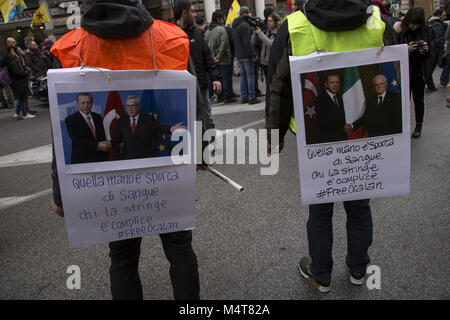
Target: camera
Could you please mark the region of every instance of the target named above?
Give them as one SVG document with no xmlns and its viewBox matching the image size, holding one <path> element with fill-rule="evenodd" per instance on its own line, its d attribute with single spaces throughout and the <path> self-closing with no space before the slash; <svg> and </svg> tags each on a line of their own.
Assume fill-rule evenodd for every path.
<svg viewBox="0 0 450 320">
<path fill-rule="evenodd" d="M 424 48 L 423 47 L 425 41 L 424 40 L 420 40 L 418 41 L 414 41 L 413 44 L 417 44 L 417 51 L 419 55 L 424 55 L 426 52 Z"/>
<path fill-rule="evenodd" d="M 265 29 L 265 26 L 263 21 L 258 17 L 255 17 L 247 16 L 243 19 L 250 24 L 250 26 L 251 26 L 255 28 L 258 27 L 263 30 Z"/>
</svg>

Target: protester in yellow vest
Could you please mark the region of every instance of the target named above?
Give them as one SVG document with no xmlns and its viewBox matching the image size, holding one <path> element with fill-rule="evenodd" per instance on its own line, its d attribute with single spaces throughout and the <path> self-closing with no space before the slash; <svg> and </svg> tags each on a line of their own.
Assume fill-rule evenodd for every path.
<svg viewBox="0 0 450 320">
<path fill-rule="evenodd" d="M 293 118 L 293 104 L 289 56 L 307 55 L 315 51 L 342 52 L 393 44 L 394 36 L 388 30 L 388 25 L 384 23 L 378 7 L 370 6 L 369 0 L 308 0 L 299 11 L 289 15 L 281 27 L 273 44 L 268 67 L 268 76 L 269 96 L 266 101 L 266 128 L 269 129 L 268 140 L 270 144 L 270 129 L 279 129 L 279 143 L 277 147 L 268 145 L 268 153 L 273 149 L 281 152 L 284 145 L 284 137 L 289 127 L 295 134 L 295 122 Z M 332 254 L 333 235 L 332 226 L 333 203 L 310 205 L 307 229 L 310 257 L 302 257 L 298 267 L 302 276 L 321 292 L 327 292 L 331 290 Z M 344 202 L 347 218 L 348 253 L 346 263 L 350 270 L 350 280 L 352 284 L 360 285 L 364 283 L 367 266 L 369 262 L 368 249 L 372 242 L 373 227 L 369 199 Z"/>
</svg>

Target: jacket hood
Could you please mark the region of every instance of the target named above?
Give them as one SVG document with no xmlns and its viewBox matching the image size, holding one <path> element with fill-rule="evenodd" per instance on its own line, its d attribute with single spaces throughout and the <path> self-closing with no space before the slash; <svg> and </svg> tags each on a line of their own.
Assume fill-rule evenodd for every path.
<svg viewBox="0 0 450 320">
<path fill-rule="evenodd" d="M 150 27 L 154 20 L 150 14 L 142 4 L 137 0 L 92 0 L 87 2 L 87 9 L 84 14 L 81 21 L 81 27 L 90 33 L 103 38 L 124 38 L 137 36 Z"/>
<path fill-rule="evenodd" d="M 440 17 L 435 16 L 431 16 L 428 21 L 428 23 L 430 23 L 435 20 L 441 20 Z"/>
<path fill-rule="evenodd" d="M 341 31 L 352 30 L 364 24 L 369 16 L 367 12 L 370 4 L 370 0 L 309 0 L 306 5 L 306 15 L 309 21 L 315 26 L 326 31 Z M 303 12 L 303 7 L 300 8 Z"/>
<path fill-rule="evenodd" d="M 242 18 L 244 17 L 239 17 L 235 19 L 232 24 L 232 28 L 235 28 L 243 22 L 246 21 Z"/>
</svg>

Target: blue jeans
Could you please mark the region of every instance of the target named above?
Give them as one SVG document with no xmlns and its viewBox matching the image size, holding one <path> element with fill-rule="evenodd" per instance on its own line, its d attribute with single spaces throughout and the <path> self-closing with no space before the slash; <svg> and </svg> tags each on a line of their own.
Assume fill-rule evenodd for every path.
<svg viewBox="0 0 450 320">
<path fill-rule="evenodd" d="M 309 218 L 307 224 L 307 231 L 309 246 L 309 254 L 312 260 L 311 272 L 319 281 L 326 282 L 330 282 L 333 263 L 332 256 L 333 235 L 332 222 L 333 209 L 334 203 L 327 203 L 323 204 L 309 205 Z M 368 249 L 372 242 L 373 226 L 369 201 L 371 200 L 367 199 L 365 200 L 345 201 L 344 206 L 347 216 L 347 252 L 346 263 L 350 270 L 355 273 L 365 273 L 367 265 L 370 261 L 368 254 Z"/>
<path fill-rule="evenodd" d="M 255 99 L 255 83 L 254 68 L 254 64 L 252 59 L 239 59 L 240 73 L 240 82 L 241 98 L 250 100 Z"/>
<path fill-rule="evenodd" d="M 440 81 L 441 85 L 445 86 L 447 85 L 449 81 L 450 65 L 450 54 L 447 54 L 446 59 L 446 64 L 442 71 L 440 78 Z"/>
<path fill-rule="evenodd" d="M 20 98 L 17 100 L 16 109 L 16 114 L 20 114 L 20 111 L 22 111 L 22 115 L 25 116 L 27 115 L 26 98 Z"/>
</svg>

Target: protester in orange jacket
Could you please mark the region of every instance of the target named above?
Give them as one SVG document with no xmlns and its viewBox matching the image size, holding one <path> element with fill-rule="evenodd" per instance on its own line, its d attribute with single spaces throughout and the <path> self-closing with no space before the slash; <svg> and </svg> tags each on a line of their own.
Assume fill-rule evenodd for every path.
<svg viewBox="0 0 450 320">
<path fill-rule="evenodd" d="M 53 45 L 51 52 L 61 61 L 63 68 L 76 67 L 84 65 L 115 70 L 134 70 L 153 69 L 176 70 L 186 70 L 189 56 L 189 44 L 187 36 L 181 29 L 174 25 L 153 19 L 142 4 L 137 0 L 95 0 L 87 2 L 87 9 L 82 18 L 81 27 L 66 34 Z M 191 245 L 192 239 L 192 231 L 182 231 L 160 235 L 165 253 L 170 265 L 169 271 L 175 299 L 199 299 L 199 279 L 197 259 Z M 138 272 L 141 238 L 133 238 L 109 243 L 111 263 L 110 271 L 111 289 L 113 299 L 143 299 L 142 286 Z M 53 210 L 63 216 L 62 204 L 60 194 L 55 160 L 53 160 L 52 171 L 54 200 L 51 204 Z"/>
</svg>

